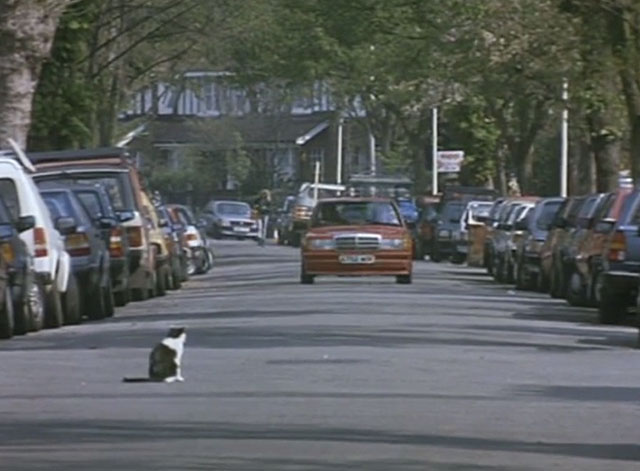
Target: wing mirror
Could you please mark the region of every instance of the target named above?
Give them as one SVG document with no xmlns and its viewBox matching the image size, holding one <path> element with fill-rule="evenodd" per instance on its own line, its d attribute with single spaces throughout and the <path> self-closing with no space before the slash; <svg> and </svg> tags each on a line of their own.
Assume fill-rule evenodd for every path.
<svg viewBox="0 0 640 471">
<path fill-rule="evenodd" d="M 35 227 L 35 222 L 36 224 L 35 217 L 30 215 L 28 216 L 23 216 L 18 219 L 15 226 L 16 230 L 20 233 L 26 231 Z"/>
<path fill-rule="evenodd" d="M 66 235 L 71 234 L 75 232 L 77 228 L 77 226 L 74 219 L 70 217 L 61 217 L 55 220 L 55 227 L 61 235 Z"/>
<path fill-rule="evenodd" d="M 123 223 L 126 222 L 133 220 L 135 217 L 135 213 L 132 211 L 121 211 L 117 213 L 118 220 Z"/>
<path fill-rule="evenodd" d="M 98 219 L 98 225 L 100 229 L 110 229 L 114 228 L 117 224 L 117 222 L 115 219 L 107 217 L 102 217 Z"/>
</svg>

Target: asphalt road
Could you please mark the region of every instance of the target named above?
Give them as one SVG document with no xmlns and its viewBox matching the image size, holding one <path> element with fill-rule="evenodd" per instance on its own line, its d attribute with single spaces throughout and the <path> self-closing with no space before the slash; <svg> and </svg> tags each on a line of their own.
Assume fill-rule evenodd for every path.
<svg viewBox="0 0 640 471">
<path fill-rule="evenodd" d="M 517 293 L 490 280 L 481 270 L 427 262 L 416 263 L 413 285 L 396 285 L 392 279 L 322 278 L 310 287 L 298 284 L 299 255 L 295 249 L 273 246 L 260 248 L 251 243 L 217 242 L 218 265 L 210 274 L 190 280 L 181 291 L 119 310 L 114 319 L 55 330 L 0 342 L 0 470 L 222 470 L 226 471 L 407 470 L 640 470 L 640 350 L 636 349 L 637 331 L 629 327 L 597 326 L 594 311 L 572 308 L 542 295 Z M 185 384 L 122 384 L 123 375 L 145 375 L 148 352 L 171 325 L 187 325 L 188 335 L 184 364 Z"/>
</svg>

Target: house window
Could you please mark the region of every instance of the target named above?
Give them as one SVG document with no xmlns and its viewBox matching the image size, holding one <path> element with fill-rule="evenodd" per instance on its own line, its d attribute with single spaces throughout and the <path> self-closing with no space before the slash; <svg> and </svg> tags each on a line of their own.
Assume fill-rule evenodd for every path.
<svg viewBox="0 0 640 471">
<path fill-rule="evenodd" d="M 204 94 L 205 110 L 209 112 L 215 110 L 215 102 L 216 100 L 214 84 L 213 83 L 209 83 L 204 86 Z"/>
</svg>

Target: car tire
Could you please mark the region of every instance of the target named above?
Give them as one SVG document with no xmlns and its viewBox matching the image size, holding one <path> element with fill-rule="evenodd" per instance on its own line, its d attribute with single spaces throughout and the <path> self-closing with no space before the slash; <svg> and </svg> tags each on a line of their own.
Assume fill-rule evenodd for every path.
<svg viewBox="0 0 640 471">
<path fill-rule="evenodd" d="M 28 294 L 28 304 L 30 325 L 28 329 L 32 332 L 36 332 L 42 330 L 45 325 L 45 299 L 46 299 L 44 286 L 40 281 L 34 280 Z"/>
<path fill-rule="evenodd" d="M 536 290 L 541 293 L 548 293 L 550 288 L 549 287 L 550 283 L 548 278 L 545 273 L 542 267 L 543 266 L 540 266 L 536 282 Z"/>
<path fill-rule="evenodd" d="M 26 279 L 24 288 L 21 299 L 15 292 L 16 290 L 12 289 L 12 299 L 14 302 L 13 308 L 14 316 L 14 320 L 13 335 L 24 335 L 28 333 L 30 328 L 29 296 L 29 291 L 33 283 L 30 279 Z"/>
<path fill-rule="evenodd" d="M 396 278 L 396 283 L 399 284 L 411 284 L 412 282 L 412 274 L 407 274 L 409 275 L 397 275 Z"/>
<path fill-rule="evenodd" d="M 85 310 L 86 310 L 85 315 L 91 320 L 103 320 L 106 316 L 107 307 L 105 302 L 104 289 L 102 286 L 97 286 L 90 294 L 87 300 Z"/>
<path fill-rule="evenodd" d="M 300 283 L 303 284 L 313 284 L 316 278 L 312 275 L 307 274 L 303 264 L 301 270 L 300 279 Z"/>
<path fill-rule="evenodd" d="M 586 288 L 578 271 L 575 268 L 569 271 L 566 293 L 566 298 L 568 303 L 573 306 L 579 307 L 583 307 L 587 305 L 587 301 Z"/>
<path fill-rule="evenodd" d="M 118 307 L 122 307 L 128 304 L 131 300 L 131 290 L 126 286 L 119 291 L 113 293 L 114 305 Z"/>
<path fill-rule="evenodd" d="M 81 323 L 82 313 L 80 298 L 80 294 L 76 277 L 70 273 L 66 292 L 61 297 L 64 314 L 64 325 L 73 325 Z"/>
<path fill-rule="evenodd" d="M 57 287 L 57 282 L 55 279 L 46 293 L 45 300 L 45 310 L 46 328 L 57 328 L 63 325 L 64 318 L 61 297 Z"/>
<path fill-rule="evenodd" d="M 181 288 L 182 282 L 182 264 L 180 261 L 179 267 L 175 270 L 173 270 L 171 278 L 171 284 L 169 285 L 169 289 L 173 290 L 177 290 Z"/>
<path fill-rule="evenodd" d="M 610 325 L 620 324 L 625 319 L 627 312 L 627 304 L 625 296 L 622 296 L 616 293 L 611 293 L 606 288 L 602 288 L 600 295 L 600 302 L 598 308 L 598 316 L 600 323 Z"/>
<path fill-rule="evenodd" d="M 0 309 L 0 339 L 7 339 L 12 337 L 14 332 L 14 308 L 11 288 L 7 285 L 5 288 L 5 294 L 4 305 Z"/>
<path fill-rule="evenodd" d="M 164 266 L 156 272 L 155 281 L 155 296 L 161 297 L 166 295 L 166 271 Z"/>
<path fill-rule="evenodd" d="M 107 286 L 103 290 L 103 295 L 105 299 L 104 303 L 105 305 L 105 317 L 112 317 L 115 313 L 115 302 L 111 279 L 109 277 L 107 281 Z"/>
</svg>

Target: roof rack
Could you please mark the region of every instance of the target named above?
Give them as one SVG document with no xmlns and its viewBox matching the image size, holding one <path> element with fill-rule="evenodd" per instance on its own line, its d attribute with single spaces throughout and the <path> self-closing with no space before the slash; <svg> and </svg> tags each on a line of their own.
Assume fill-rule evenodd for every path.
<svg viewBox="0 0 640 471">
<path fill-rule="evenodd" d="M 116 147 L 105 147 L 101 148 L 54 151 L 29 153 L 28 156 L 31 161 L 35 163 L 72 161 L 79 160 L 90 159 L 94 160 L 103 158 L 108 159 L 119 158 L 125 160 L 130 159 L 130 154 L 126 148 Z"/>
</svg>

